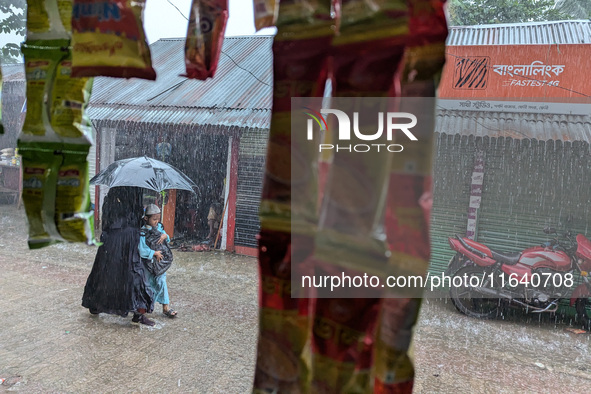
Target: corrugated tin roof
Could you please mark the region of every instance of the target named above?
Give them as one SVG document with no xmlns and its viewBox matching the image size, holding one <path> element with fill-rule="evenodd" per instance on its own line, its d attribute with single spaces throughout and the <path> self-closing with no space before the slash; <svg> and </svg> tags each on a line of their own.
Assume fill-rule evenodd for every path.
<svg viewBox="0 0 591 394">
<path fill-rule="evenodd" d="M 501 24 L 466 26 L 450 27 L 447 42 L 447 46 L 472 45 L 504 45 L 527 44 L 587 44 L 591 43 L 591 21 L 585 20 L 570 20 L 568 21 L 536 22 L 523 23 Z"/>
<path fill-rule="evenodd" d="M 542 140 L 585 141 L 591 144 L 591 116 L 575 115 L 535 114 L 496 112 L 484 112 L 449 110 L 440 110 L 437 115 L 435 129 L 438 133 L 496 137 L 510 137 L 516 139 L 533 139 Z"/>
<path fill-rule="evenodd" d="M 272 102 L 272 36 L 244 36 L 225 38 L 215 78 L 202 81 L 179 76 L 185 72 L 184 49 L 185 39 L 161 39 L 150 46 L 153 63 L 157 73 L 157 81 L 149 81 L 137 79 L 126 80 L 102 77 L 95 78 L 89 111 L 91 119 L 99 120 L 147 122 L 154 123 L 209 124 L 246 127 L 268 127 L 270 120 L 270 110 Z"/>
<path fill-rule="evenodd" d="M 157 107 L 119 106 L 100 106 L 93 108 L 90 116 L 93 121 L 104 122 L 127 122 L 182 125 L 198 126 L 203 125 L 212 125 L 226 127 L 269 128 L 270 120 L 270 109 L 243 109 L 221 108 L 212 109 L 202 108 Z"/>
<path fill-rule="evenodd" d="M 25 81 L 25 72 L 24 63 L 17 63 L 19 64 L 2 65 L 1 70 L 2 68 L 2 76 L 3 82 L 16 82 L 20 81 L 24 83 Z"/>
</svg>

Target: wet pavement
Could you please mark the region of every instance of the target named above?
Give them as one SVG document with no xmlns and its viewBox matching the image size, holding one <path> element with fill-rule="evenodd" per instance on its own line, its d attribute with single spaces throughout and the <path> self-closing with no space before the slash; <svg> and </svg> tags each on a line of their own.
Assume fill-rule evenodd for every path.
<svg viewBox="0 0 591 394">
<path fill-rule="evenodd" d="M 162 315 L 160 304 L 151 316 L 158 324 L 153 328 L 132 324 L 131 319 L 103 314 L 94 317 L 80 305 L 84 285 L 91 268 L 97 248 L 80 244 L 60 244 L 37 250 L 27 250 L 23 210 L 16 212 L 13 208 L 0 205 L 0 379 L 7 379 L 0 388 L 28 392 L 162 392 L 247 393 L 252 388 L 257 332 L 257 276 L 255 259 L 221 252 L 175 252 L 175 260 L 167 275 L 171 306 L 179 312 L 179 318 L 171 319 Z"/>
<path fill-rule="evenodd" d="M 257 271 L 255 259 L 221 252 L 175 252 L 175 261 L 167 275 L 172 307 L 179 311 L 178 319 L 170 319 L 160 314 L 160 306 L 151 316 L 158 324 L 153 328 L 131 324 L 131 316 L 123 318 L 102 314 L 93 317 L 80 304 L 84 284 L 92 265 L 97 248 L 79 244 L 60 244 L 33 251 L 27 249 L 24 210 L 17 211 L 12 206 L 0 205 L 0 380 L 5 379 L 0 391 L 43 392 L 159 392 L 250 393 L 254 370 L 257 328 Z M 569 321 L 530 320 L 480 321 L 458 314 L 449 303 L 432 300 L 424 303 L 415 338 L 416 392 L 436 393 L 543 392 L 587 393 L 591 384 L 590 333 L 576 334 L 567 331 Z"/>
<path fill-rule="evenodd" d="M 415 337 L 415 362 L 416 371 L 415 392 L 428 393 L 591 393 L 591 337 L 589 332 L 576 334 L 566 330 L 575 328 L 569 318 L 556 321 L 547 316 L 528 315 L 514 314 L 505 320 L 479 320 L 465 316 L 456 311 L 451 302 L 445 303 L 437 299 L 423 305 Z"/>
</svg>

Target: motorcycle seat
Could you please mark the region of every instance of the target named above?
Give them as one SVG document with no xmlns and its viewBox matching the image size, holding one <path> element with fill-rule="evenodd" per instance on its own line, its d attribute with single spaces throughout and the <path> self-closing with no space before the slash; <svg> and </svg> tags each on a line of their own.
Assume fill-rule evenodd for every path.
<svg viewBox="0 0 591 394">
<path fill-rule="evenodd" d="M 491 252 L 493 259 L 502 263 L 509 265 L 513 265 L 517 264 L 522 254 L 522 252 L 498 252 L 491 249 Z"/>
</svg>

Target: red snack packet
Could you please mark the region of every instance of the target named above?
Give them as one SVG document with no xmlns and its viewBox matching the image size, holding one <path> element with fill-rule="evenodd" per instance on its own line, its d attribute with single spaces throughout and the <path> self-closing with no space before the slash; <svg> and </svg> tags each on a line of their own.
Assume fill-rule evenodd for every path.
<svg viewBox="0 0 591 394">
<path fill-rule="evenodd" d="M 107 1 L 93 0 L 74 0 L 72 14 L 72 77 L 111 76 L 111 77 L 130 78 L 134 77 L 152 80 L 156 80 L 156 73 L 152 67 L 150 51 L 146 41 L 142 18 L 145 0 L 111 0 Z"/>
<path fill-rule="evenodd" d="M 283 392 L 308 392 L 309 370 L 309 361 L 306 357 L 310 323 L 308 298 L 291 298 L 291 263 L 298 264 L 299 261 L 292 261 L 291 246 L 291 234 L 263 229 L 259 235 L 259 273 L 260 277 L 259 294 L 259 337 L 253 393 Z M 300 239 L 299 243 L 307 243 L 311 252 L 313 239 Z M 303 255 L 295 259 L 304 259 L 308 256 Z"/>
<path fill-rule="evenodd" d="M 214 77 L 222 47 L 226 25 L 228 18 L 228 11 L 227 0 L 194 0 L 192 4 L 185 47 L 186 77 L 203 80 Z"/>
<path fill-rule="evenodd" d="M 432 181 L 431 172 L 434 137 L 431 129 L 424 127 L 419 138 L 419 144 L 395 156 L 392 160 L 385 226 L 391 255 L 390 267 L 399 274 L 424 275 L 428 267 L 430 257 L 429 224 L 432 201 Z M 447 27 L 443 7 L 445 0 L 406 0 L 409 7 L 409 35 L 400 77 L 402 97 L 435 97 L 438 79 L 445 60 L 445 40 L 447 36 Z M 408 350 L 411 342 L 412 329 L 416 322 L 420 306 L 420 299 L 385 299 L 383 305 L 376 342 L 376 362 L 373 367 L 374 393 L 403 393 L 412 392 L 414 373 Z M 434 100 L 421 107 L 422 114 L 434 113 Z M 408 161 L 414 165 L 408 166 Z"/>
<path fill-rule="evenodd" d="M 292 264 L 299 269 L 313 251 L 313 229 L 315 225 L 314 215 L 300 215 L 297 207 L 307 206 L 310 201 L 293 201 L 292 188 L 294 184 L 311 191 L 302 195 L 312 197 L 311 206 L 315 205 L 315 170 L 311 152 L 300 150 L 301 156 L 292 155 L 294 147 L 291 132 L 291 113 L 292 97 L 322 97 L 326 77 L 326 64 L 333 32 L 330 14 L 330 0 L 324 0 L 315 2 L 286 0 L 280 4 L 277 35 L 273 45 L 274 64 L 273 105 L 261 206 L 259 213 L 261 220 L 261 230 L 259 244 L 260 301 L 258 354 L 253 392 L 310 393 L 310 346 L 311 314 L 309 310 L 309 293 L 299 295 L 307 298 L 292 298 L 291 289 Z M 294 179 L 293 167 L 300 168 L 299 175 L 305 175 L 304 179 Z M 293 157 L 302 157 L 298 163 L 292 163 Z"/>
</svg>

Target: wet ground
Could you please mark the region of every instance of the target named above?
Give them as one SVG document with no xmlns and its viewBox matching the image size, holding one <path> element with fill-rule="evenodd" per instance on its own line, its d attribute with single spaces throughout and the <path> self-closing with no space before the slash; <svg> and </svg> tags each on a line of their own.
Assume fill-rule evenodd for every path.
<svg viewBox="0 0 591 394">
<path fill-rule="evenodd" d="M 219 252 L 184 253 L 175 251 L 175 262 L 167 275 L 172 307 L 179 311 L 179 319 L 168 319 L 157 311 L 150 316 L 158 322 L 154 329 L 131 324 L 131 317 L 123 318 L 106 315 L 92 316 L 80 304 L 84 284 L 92 265 L 96 248 L 79 244 L 57 245 L 33 251 L 27 249 L 23 210 L 17 211 L 12 206 L 0 205 L 0 380 L 5 379 L 0 390 L 28 392 L 159 392 L 250 393 L 254 368 L 257 328 L 257 272 L 255 259 Z M 591 384 L 590 333 L 576 334 L 567 331 L 569 321 L 531 320 L 480 321 L 458 314 L 449 303 L 432 300 L 424 303 L 415 338 L 416 373 L 415 392 L 436 393 L 543 392 L 587 393 Z"/>
</svg>

